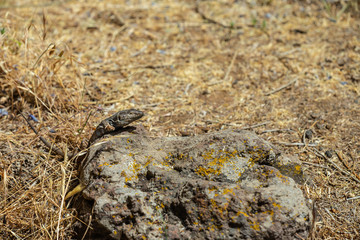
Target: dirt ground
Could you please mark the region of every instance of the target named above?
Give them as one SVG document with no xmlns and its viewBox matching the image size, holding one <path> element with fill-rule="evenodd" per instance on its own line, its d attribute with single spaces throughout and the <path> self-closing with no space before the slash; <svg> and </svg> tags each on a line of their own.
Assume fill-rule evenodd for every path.
<svg viewBox="0 0 360 240">
<path fill-rule="evenodd" d="M 358 239 L 360 235 L 360 19 L 359 1 L 285 1 L 281 0 L 217 1 L 118 1 L 114 0 L 92 1 L 4 1 L 0 2 L 0 86 L 0 239 L 70 239 L 74 234 L 72 227 L 76 219 L 76 212 L 64 197 L 76 180 L 76 171 L 73 160 L 50 154 L 37 135 L 33 133 L 20 114 L 30 117 L 40 135 L 69 153 L 81 150 L 99 121 L 119 110 L 133 108 L 143 110 L 147 115 L 139 122 L 154 136 L 194 135 L 221 129 L 252 129 L 262 137 L 289 153 L 298 155 L 309 178 L 302 188 L 306 196 L 314 201 L 315 218 L 312 239 Z"/>
</svg>

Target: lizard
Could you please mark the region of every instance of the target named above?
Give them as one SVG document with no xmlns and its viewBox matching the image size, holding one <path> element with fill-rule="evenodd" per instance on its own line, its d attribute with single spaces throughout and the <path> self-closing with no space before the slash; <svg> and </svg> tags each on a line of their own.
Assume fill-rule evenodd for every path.
<svg viewBox="0 0 360 240">
<path fill-rule="evenodd" d="M 91 136 L 89 140 L 87 148 L 91 147 L 95 140 L 107 134 L 120 129 L 139 119 L 145 115 L 142 111 L 134 109 L 129 109 L 120 111 L 109 117 L 100 122 Z M 64 153 L 61 149 L 47 141 L 44 137 L 40 136 L 40 139 L 50 151 L 52 150 L 59 155 L 64 158 L 66 157 Z M 78 193 L 82 191 L 85 187 L 87 186 L 80 181 L 80 184 L 71 191 L 65 196 L 65 200 Z M 34 133 L 38 135 L 38 131 L 35 128 L 25 116 L 21 113 L 20 113 L 30 127 Z M 70 154 L 67 158 L 73 158 L 76 154 Z M 84 164 L 80 164 L 80 170 L 85 165 Z M 85 164 L 88 160 L 86 155 L 85 160 Z"/>
</svg>

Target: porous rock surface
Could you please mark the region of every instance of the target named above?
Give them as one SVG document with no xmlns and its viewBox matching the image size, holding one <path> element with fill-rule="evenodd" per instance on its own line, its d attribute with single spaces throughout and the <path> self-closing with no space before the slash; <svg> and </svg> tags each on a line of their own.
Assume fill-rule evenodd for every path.
<svg viewBox="0 0 360 240">
<path fill-rule="evenodd" d="M 89 150 L 88 161 L 81 173 L 82 180 L 89 184 L 83 193 L 79 203 L 79 217 L 83 222 L 88 223 L 92 212 L 91 228 L 87 229 L 87 239 L 300 239 L 308 236 L 312 216 L 302 192 L 297 186 L 303 179 L 301 167 L 296 157 L 291 157 L 282 153 L 273 146 L 250 131 L 225 130 L 192 137 L 175 137 L 153 138 L 143 134 L 124 133 L 106 140 L 100 140 Z M 86 231 L 87 225 L 82 225 L 79 230 L 79 238 Z"/>
</svg>

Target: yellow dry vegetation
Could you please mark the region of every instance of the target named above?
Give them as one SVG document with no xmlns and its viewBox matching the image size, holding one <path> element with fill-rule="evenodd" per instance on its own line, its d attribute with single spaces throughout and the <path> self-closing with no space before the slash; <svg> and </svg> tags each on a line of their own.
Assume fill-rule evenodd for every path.
<svg viewBox="0 0 360 240">
<path fill-rule="evenodd" d="M 77 174 L 73 160 L 50 154 L 20 116 L 19 112 L 38 120 L 33 122 L 40 135 L 55 143 L 66 152 L 77 152 L 100 121 L 120 109 L 138 108 L 148 115 L 140 121 L 152 136 L 194 135 L 228 128 L 232 129 L 249 128 L 290 154 L 297 154 L 303 163 L 305 171 L 313 179 L 302 186 L 305 195 L 315 201 L 316 217 L 313 230 L 313 239 L 359 239 L 360 219 L 360 27 L 358 1 L 286 1 L 280 0 L 230 1 L 156 1 L 144 0 L 134 1 L 116 0 L 90 1 L 2 0 L 0 4 L 0 140 L 0 239 L 71 239 L 76 215 L 69 202 L 63 200 Z M 311 140 L 305 137 L 306 130 L 312 130 Z M 206 173 L 207 168 L 198 170 Z M 254 223 L 254 229 L 260 228 Z"/>
</svg>

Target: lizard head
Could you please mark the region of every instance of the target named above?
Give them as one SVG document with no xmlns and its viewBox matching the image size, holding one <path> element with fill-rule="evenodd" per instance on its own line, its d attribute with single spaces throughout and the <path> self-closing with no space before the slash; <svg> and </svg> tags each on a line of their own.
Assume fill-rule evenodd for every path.
<svg viewBox="0 0 360 240">
<path fill-rule="evenodd" d="M 134 109 L 130 109 L 126 110 L 120 111 L 113 115 L 114 118 L 112 122 L 113 122 L 115 128 L 123 127 L 131 123 L 132 122 L 137 120 L 144 116 L 144 114 L 142 111 Z"/>
</svg>

